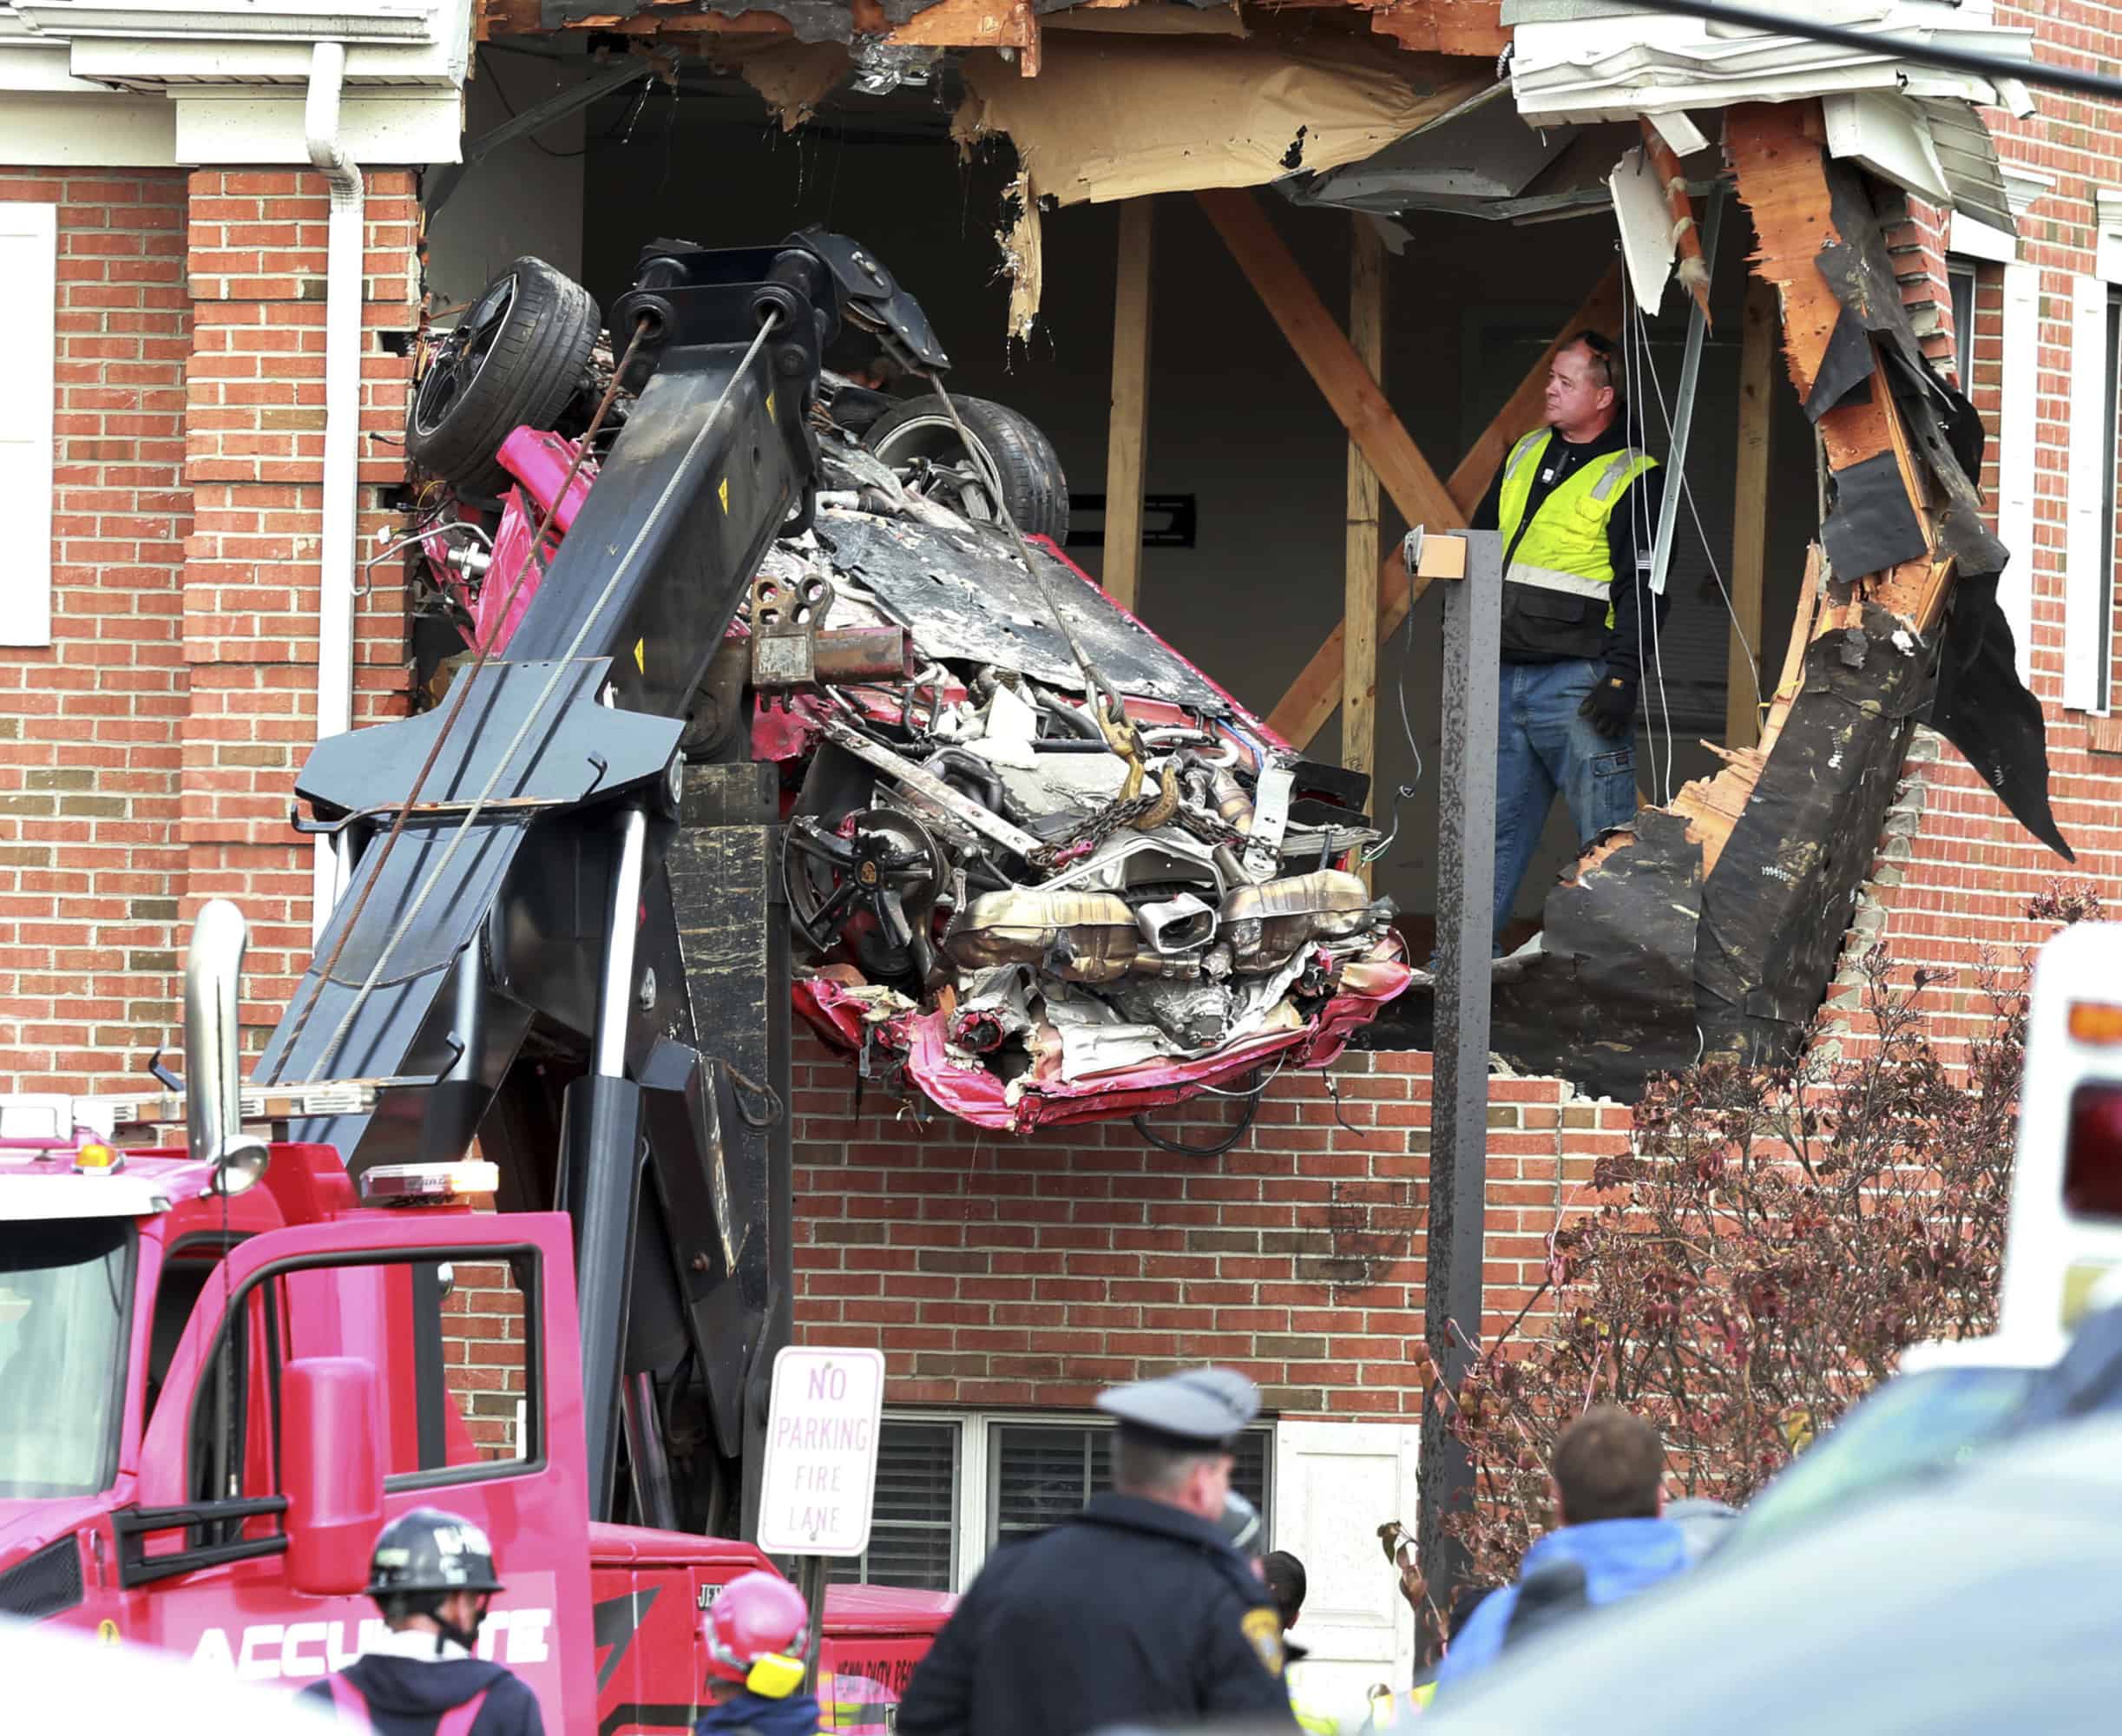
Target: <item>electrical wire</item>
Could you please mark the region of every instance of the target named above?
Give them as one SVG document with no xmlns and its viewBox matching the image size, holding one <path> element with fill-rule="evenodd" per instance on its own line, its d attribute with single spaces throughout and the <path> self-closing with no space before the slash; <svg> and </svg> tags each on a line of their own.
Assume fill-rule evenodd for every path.
<svg viewBox="0 0 2122 1736">
<path fill-rule="evenodd" d="M 1656 535 L 1646 489 L 1632 486 L 1627 491 L 1638 567 L 1629 582 L 1636 586 L 1635 624 L 1639 678 L 1646 673 L 1655 677 L 1659 718 L 1645 720 L 1653 732 L 1662 727 L 1665 749 L 1665 769 L 1661 778 L 1654 733 L 1646 736 L 1652 790 L 1670 803 L 1673 750 L 1670 708 L 1665 685 L 1657 618 L 1659 597 L 1646 591 L 1640 581 L 1642 551 L 1651 549 L 1654 561 Z M 1647 344 L 1647 335 L 1625 273 L 1623 327 L 1620 337 L 1626 396 L 1624 443 L 1639 451 L 1647 448 L 1647 427 L 1636 385 L 1643 367 L 1639 346 Z M 1651 617 L 1650 644 L 1645 644 L 1645 614 Z"/>
<path fill-rule="evenodd" d="M 593 140 L 588 138 L 582 147 L 570 150 L 558 150 L 542 144 L 533 133 L 522 135 L 526 142 L 552 160 L 564 161 L 581 158 L 587 155 L 591 143 L 609 141 L 623 130 L 630 137 L 633 127 L 654 86 L 653 69 L 644 62 L 641 87 L 633 103 L 621 122 L 614 122 Z M 518 119 L 520 111 L 507 94 L 488 59 L 488 49 L 483 46 L 478 52 L 478 65 L 486 73 L 490 89 L 510 120 Z M 557 118 L 549 125 L 557 125 L 564 116 Z"/>
<path fill-rule="evenodd" d="M 1245 1106 L 1235 1126 L 1221 1139 L 1202 1145 L 1193 1145 L 1160 1134 L 1147 1125 L 1147 1112 L 1139 1113 L 1130 1119 L 1138 1134 L 1152 1147 L 1172 1154 L 1210 1159 L 1227 1154 L 1245 1137 L 1256 1116 L 1260 1101 L 1270 1078 L 1245 1095 Z M 1239 1094 L 1216 1093 L 1219 1095 L 1232 1095 Z"/>
<path fill-rule="evenodd" d="M 1747 655 L 1749 677 L 1754 687 L 1757 711 L 1765 703 L 1759 682 L 1757 654 L 1744 629 L 1716 560 L 1693 494 L 1691 479 L 1683 466 L 1677 476 L 1692 522 L 1702 545 L 1706 563 L 1725 607 L 1728 618 Z M 1672 418 L 1654 364 L 1651 359 L 1648 372 L 1670 441 L 1672 431 Z"/>
<path fill-rule="evenodd" d="M 292 1025 L 286 1052 L 292 1055 L 329 983 L 384 865 L 388 860 L 462 712 L 475 678 L 496 653 L 500 636 L 521 589 L 532 569 L 543 570 L 539 551 L 588 453 L 590 443 L 617 397 L 626 369 L 639 345 L 645 325 L 637 324 L 635 333 L 594 413 L 585 437 L 524 552 L 485 641 L 474 647 L 473 660 L 453 681 L 450 704 L 406 797 L 378 847 L 374 870 L 365 881 L 338 931 L 334 945 L 316 976 L 316 986 Z M 327 1058 L 345 1032 L 344 1023 L 325 1051 Z M 356 999 L 356 1011 L 375 981 L 374 973 Z M 394 932 L 385 951 L 394 945 L 402 930 Z"/>
</svg>

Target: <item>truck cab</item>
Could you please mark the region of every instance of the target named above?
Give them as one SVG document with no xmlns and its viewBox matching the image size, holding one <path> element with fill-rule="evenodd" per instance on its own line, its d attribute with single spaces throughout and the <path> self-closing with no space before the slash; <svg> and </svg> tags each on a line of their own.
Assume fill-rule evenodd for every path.
<svg viewBox="0 0 2122 1736">
<path fill-rule="evenodd" d="M 240 1680 L 301 1686 L 353 1660 L 383 1628 L 362 1591 L 376 1530 L 418 1505 L 461 1512 L 488 1531 L 504 1580 L 478 1647 L 530 1683 L 551 1731 L 689 1731 L 705 1677 L 698 1617 L 731 1577 L 772 1563 L 744 1542 L 590 1522 L 571 1223 L 565 1213 L 492 1212 L 493 1166 L 476 1161 L 377 1168 L 355 1183 L 329 1146 L 261 1142 L 238 1131 L 243 1111 L 205 1119 L 187 1148 L 123 1148 L 108 1136 L 116 1119 L 155 1119 L 158 1107 L 49 1099 L 0 1104 L 0 1614 L 86 1628 L 110 1645 L 151 1644 Z M 833 1727 L 880 1726 L 950 1602 L 941 1595 L 855 1586 L 827 1596 L 818 1690 Z M 194 1082 L 216 1070 L 211 1049 L 189 1067 Z"/>
</svg>

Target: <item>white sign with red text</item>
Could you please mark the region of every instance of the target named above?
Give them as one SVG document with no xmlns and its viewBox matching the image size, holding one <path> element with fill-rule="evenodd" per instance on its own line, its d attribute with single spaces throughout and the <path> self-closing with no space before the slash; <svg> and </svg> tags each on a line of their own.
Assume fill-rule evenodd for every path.
<svg viewBox="0 0 2122 1736">
<path fill-rule="evenodd" d="M 851 1557 L 864 1553 L 870 1535 L 884 1372 L 884 1357 L 878 1350 L 789 1346 L 778 1352 L 773 1370 L 757 1542 L 767 1553 Z"/>
</svg>

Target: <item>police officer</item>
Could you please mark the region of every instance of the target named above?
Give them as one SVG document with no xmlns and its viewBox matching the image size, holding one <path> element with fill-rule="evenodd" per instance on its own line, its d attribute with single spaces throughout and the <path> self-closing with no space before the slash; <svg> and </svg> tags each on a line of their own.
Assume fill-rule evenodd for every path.
<svg viewBox="0 0 2122 1736">
<path fill-rule="evenodd" d="M 1113 1489 L 1049 1531 L 992 1555 L 915 1673 L 898 1709 L 899 1736 L 1072 1736 L 1114 1726 L 1177 1724 L 1240 1714 L 1289 1725 L 1279 1619 L 1261 1581 L 1219 1529 L 1229 1489 L 1233 1437 L 1258 1413 L 1258 1391 L 1232 1370 L 1202 1368 L 1105 1391 L 1096 1404 L 1119 1421 L 1113 1449 Z"/>
<path fill-rule="evenodd" d="M 387 1636 L 345 1669 L 302 1691 L 365 1723 L 378 1736 L 544 1736 L 542 1715 L 533 1691 L 505 1668 L 471 1655 L 492 1596 L 502 1590 L 488 1537 L 473 1521 L 438 1509 L 422 1507 L 386 1524 L 374 1543 L 367 1595 L 376 1601 L 385 1620 Z"/>
<path fill-rule="evenodd" d="M 1495 929 L 1500 937 L 1559 788 L 1566 799 L 1580 847 L 1633 819 L 1637 803 L 1633 726 L 1643 672 L 1656 648 L 1650 577 L 1659 495 L 1655 460 L 1627 445 L 1618 350 L 1599 332 L 1587 332 L 1557 351 L 1545 393 L 1546 423 L 1513 446 L 1471 520 L 1474 528 L 1501 530 L 1504 547 L 1501 705 L 1496 820 Z"/>
</svg>

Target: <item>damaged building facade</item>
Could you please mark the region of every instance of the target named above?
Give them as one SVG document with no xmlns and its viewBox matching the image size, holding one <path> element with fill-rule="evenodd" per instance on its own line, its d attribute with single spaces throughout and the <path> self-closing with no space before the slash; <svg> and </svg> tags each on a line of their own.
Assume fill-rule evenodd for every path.
<svg viewBox="0 0 2122 1736">
<path fill-rule="evenodd" d="M 2098 102 L 1576 0 L 1405 0 L 1386 6 L 654 4 L 519 0 L 384 9 L 360 43 L 317 43 L 312 23 L 47 3 L 13 8 L 0 41 L 0 221 L 17 336 L 4 376 L 16 537 L 0 632 L 0 914 L 7 1089 L 113 1089 L 173 1036 L 183 921 L 208 896 L 239 898 L 254 924 L 247 993 L 266 1026 L 307 962 L 324 858 L 288 825 L 293 774 L 318 737 L 422 705 L 421 623 L 392 540 L 405 525 L 404 409 L 425 323 L 532 253 L 611 299 L 647 239 L 763 242 L 818 220 L 871 244 L 925 306 L 956 357 L 953 385 L 1015 406 L 1048 432 L 1071 482 L 1071 557 L 1295 746 L 1369 773 L 1387 847 L 1371 869 L 1419 960 L 1436 904 L 1437 615 L 1396 559 L 1399 529 L 1461 525 L 1510 442 L 1534 424 L 1548 345 L 1579 321 L 1626 336 L 1646 444 L 1670 451 L 1698 291 L 1705 311 L 1659 686 L 1641 720 L 1642 816 L 1579 865 L 1559 815 L 1527 885 L 1495 992 L 1484 1304 L 1499 1323 L 1531 1299 L 1557 1216 L 1628 1129 L 1627 1099 L 1649 1071 L 1792 1042 L 1846 990 L 1857 945 L 1959 971 L 2036 937 L 2022 908 L 2059 873 L 2122 890 L 2114 808 L 2116 390 L 2122 321 L 2122 156 Z M 1252 1371 L 1270 1404 L 1245 1467 L 1328 1606 L 1313 1653 L 1363 1683 L 1405 1664 L 1413 1639 L 1370 1531 L 1413 1510 L 1430 1117 L 1427 1013 L 1419 985 L 1330 1069 L 1270 1078 L 1244 1139 L 1213 1158 L 1153 1147 L 1124 1120 L 1020 1135 L 967 1126 L 806 1036 L 797 1056 L 798 1330 L 886 1351 L 891 1424 L 870 1576 L 961 1586 L 997 1542 L 1076 1502 L 1102 1463 L 1088 1399 L 1100 1384 L 1207 1357 Z M 2064 31 L 2029 7 L 1877 0 L 1866 27 L 2065 65 L 2115 65 L 2122 39 Z M 1214 1141 L 1246 1106 L 1208 1097 L 1154 1121 L 1172 1138 Z"/>
</svg>

